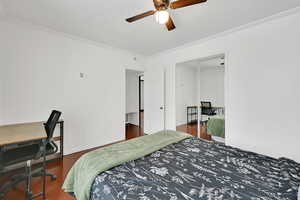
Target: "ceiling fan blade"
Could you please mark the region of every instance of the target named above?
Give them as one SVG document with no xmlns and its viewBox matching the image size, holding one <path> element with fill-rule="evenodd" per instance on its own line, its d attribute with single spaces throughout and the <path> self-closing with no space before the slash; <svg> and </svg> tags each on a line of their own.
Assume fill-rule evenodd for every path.
<svg viewBox="0 0 300 200">
<path fill-rule="evenodd" d="M 149 11 L 144 13 L 143 13 L 127 19 L 125 20 L 130 23 L 141 19 L 155 14 L 155 11 Z"/>
<path fill-rule="evenodd" d="M 170 15 L 168 22 L 167 21 L 166 26 L 169 32 L 170 31 L 171 31 L 175 29 L 176 27 Z"/>
<path fill-rule="evenodd" d="M 178 0 L 176 1 L 175 1 L 170 4 L 170 8 L 175 9 L 181 8 L 197 4 L 206 2 L 208 0 Z"/>
</svg>

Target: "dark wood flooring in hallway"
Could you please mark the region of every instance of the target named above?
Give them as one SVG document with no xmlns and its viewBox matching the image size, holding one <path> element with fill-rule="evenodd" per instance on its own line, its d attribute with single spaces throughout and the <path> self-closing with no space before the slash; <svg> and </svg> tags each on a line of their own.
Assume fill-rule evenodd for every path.
<svg viewBox="0 0 300 200">
<path fill-rule="evenodd" d="M 197 136 L 198 128 L 198 124 L 196 123 L 192 123 L 194 124 L 186 124 L 178 126 L 177 126 L 176 130 L 179 131 L 187 133 L 193 135 L 195 137 L 199 137 Z M 208 140 L 212 140 L 210 135 L 207 134 L 207 126 L 205 124 L 201 124 L 200 127 L 200 138 Z"/>
</svg>

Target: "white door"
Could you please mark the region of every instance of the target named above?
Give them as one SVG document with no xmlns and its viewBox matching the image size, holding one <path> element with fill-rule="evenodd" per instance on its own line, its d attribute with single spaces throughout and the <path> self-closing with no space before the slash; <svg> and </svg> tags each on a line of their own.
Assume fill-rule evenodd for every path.
<svg viewBox="0 0 300 200">
<path fill-rule="evenodd" d="M 145 109 L 144 111 L 145 117 L 144 126 L 144 132 L 147 134 L 151 134 L 159 131 L 164 130 L 165 126 L 165 118 L 164 120 L 165 114 L 165 103 L 164 99 L 165 95 L 165 76 L 164 69 L 153 69 L 155 68 L 145 71 L 144 76 L 144 105 Z"/>
</svg>

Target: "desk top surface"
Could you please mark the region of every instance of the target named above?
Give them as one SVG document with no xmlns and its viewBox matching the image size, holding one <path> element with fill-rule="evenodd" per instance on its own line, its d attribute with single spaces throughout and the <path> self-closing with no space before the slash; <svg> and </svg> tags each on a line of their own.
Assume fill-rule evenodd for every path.
<svg viewBox="0 0 300 200">
<path fill-rule="evenodd" d="M 43 122 L 34 122 L 32 123 L 15 124 L 0 126 L 0 146 L 1 146 L 20 143 L 30 141 L 38 140 L 42 139 L 47 138 L 46 132 L 44 128 Z"/>
</svg>

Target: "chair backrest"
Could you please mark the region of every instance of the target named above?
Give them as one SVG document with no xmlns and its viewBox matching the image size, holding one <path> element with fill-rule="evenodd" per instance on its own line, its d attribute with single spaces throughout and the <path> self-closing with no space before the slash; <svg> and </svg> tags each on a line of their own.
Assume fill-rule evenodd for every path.
<svg viewBox="0 0 300 200">
<path fill-rule="evenodd" d="M 201 101 L 201 114 L 205 115 L 209 115 L 212 114 L 213 111 L 212 108 L 211 102 L 207 102 Z"/>
<path fill-rule="evenodd" d="M 211 102 L 207 102 L 201 101 L 201 104 L 202 108 L 211 108 L 212 106 L 211 107 Z"/>
<path fill-rule="evenodd" d="M 61 112 L 56 110 L 53 110 L 49 118 L 45 124 L 45 128 L 47 135 L 48 140 L 52 138 L 53 136 L 53 135 L 56 125 L 58 122 L 61 115 Z"/>
</svg>

